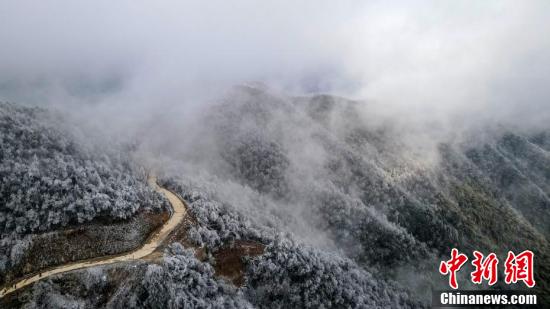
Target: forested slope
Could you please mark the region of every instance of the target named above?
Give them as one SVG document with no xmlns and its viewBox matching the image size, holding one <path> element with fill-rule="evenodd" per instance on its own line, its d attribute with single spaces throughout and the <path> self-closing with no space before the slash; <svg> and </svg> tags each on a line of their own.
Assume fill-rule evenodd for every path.
<svg viewBox="0 0 550 309">
<path fill-rule="evenodd" d="M 0 232 L 1 236 L 0 251 L 0 273 L 3 279 L 5 272 L 15 267 L 23 258 L 29 254 L 28 250 L 36 246 L 32 239 L 39 238 L 46 232 L 77 228 L 91 222 L 111 223 L 117 220 L 129 219 L 141 210 L 161 210 L 165 204 L 164 200 L 146 185 L 144 171 L 134 167 L 129 160 L 115 149 L 105 149 L 100 153 L 84 143 L 79 142 L 61 125 L 64 120 L 61 115 L 38 108 L 29 108 L 7 103 L 0 103 Z M 110 252 L 114 253 L 118 252 L 116 248 L 110 248 Z M 95 227 L 97 235 L 101 228 Z M 131 243 L 131 237 L 125 241 Z M 47 252 L 32 252 L 43 254 Z M 72 248 L 65 248 L 70 252 Z"/>
<path fill-rule="evenodd" d="M 177 193 L 187 201 L 194 224 L 185 227 L 183 243 L 199 248 L 195 255 L 174 244 L 159 263 L 142 262 L 81 271 L 41 283 L 23 293 L 29 304 L 39 307 L 67 304 L 86 307 L 176 308 L 184 304 L 197 307 L 387 307 L 417 307 L 430 304 L 430 290 L 447 287 L 447 279 L 437 272 L 439 261 L 448 259 L 452 247 L 470 255 L 475 250 L 504 257 L 509 250 L 517 252 L 528 249 L 535 253 L 535 291 L 543 299 L 549 299 L 550 250 L 548 241 L 550 216 L 550 127 L 528 132 L 494 125 L 457 133 L 455 138 L 432 140 L 414 132 L 406 132 L 395 123 L 380 123 L 370 117 L 364 103 L 328 95 L 297 97 L 280 94 L 261 87 L 241 86 L 210 108 L 190 125 L 193 129 L 180 132 L 167 131 L 163 137 L 170 140 L 171 149 L 160 149 L 172 162 L 158 168 L 161 184 Z M 110 197 L 109 201 L 89 212 L 68 203 L 62 207 L 62 221 L 53 227 L 98 217 L 125 218 L 147 203 L 126 207 L 125 193 L 105 189 L 105 184 L 143 196 L 147 191 L 125 160 L 109 154 L 75 162 L 73 171 L 91 163 L 95 170 L 81 184 Z M 238 247 L 241 240 L 264 246 L 263 254 L 242 257 L 243 286 L 234 285 L 214 271 L 224 267 L 217 256 L 224 249 Z M 461 288 L 480 288 L 469 283 L 470 266 L 466 265 L 458 280 Z M 5 108 L 25 119 L 35 112 L 9 106 Z M 507 286 L 501 276 L 495 288 L 523 288 L 522 284 Z M 87 156 L 64 146 L 74 161 Z M 54 150 L 36 157 L 40 161 L 60 151 Z M 147 147 L 147 142 L 138 140 L 137 153 Z M 101 175 L 101 184 L 93 185 L 94 173 Z M 70 207 L 76 207 L 85 214 L 75 216 Z M 29 171 L 30 175 L 34 156 L 29 156 Z M 140 201 L 150 201 L 155 197 L 147 195 Z M 89 279 L 97 289 L 84 284 Z M 117 199 L 124 201 L 119 209 Z M 185 145 L 178 149 L 178 141 Z M 61 173 L 52 178 L 63 178 Z"/>
<path fill-rule="evenodd" d="M 490 123 L 470 130 L 455 132 L 455 139 L 426 140 L 425 131 L 408 133 L 394 123 L 378 123 L 369 114 L 368 104 L 328 95 L 305 97 L 288 97 L 263 88 L 243 86 L 237 88 L 206 117 L 213 127 L 209 134 L 217 141 L 220 161 L 225 162 L 216 166 L 218 175 L 225 171 L 228 182 L 236 182 L 254 192 L 238 191 L 243 196 L 240 207 L 251 217 L 260 205 L 279 218 L 285 228 L 306 242 L 337 248 L 364 268 L 402 282 L 421 293 L 443 278 L 433 270 L 438 261 L 448 256 L 451 248 L 455 247 L 469 254 L 475 250 L 494 253 L 503 258 L 510 251 L 534 250 L 537 260 L 537 289 L 548 297 L 550 250 L 548 242 L 550 221 L 550 153 L 548 149 L 548 128 L 540 128 L 536 131 L 523 131 Z M 468 271 L 464 271 L 464 285 L 468 287 Z M 317 239 L 318 235 L 323 235 L 325 241 Z"/>
</svg>

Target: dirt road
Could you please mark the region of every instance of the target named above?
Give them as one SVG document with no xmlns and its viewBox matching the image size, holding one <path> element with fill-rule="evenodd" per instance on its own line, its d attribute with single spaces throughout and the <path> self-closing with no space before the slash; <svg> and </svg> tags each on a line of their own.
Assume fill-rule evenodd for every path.
<svg viewBox="0 0 550 309">
<path fill-rule="evenodd" d="M 172 207 L 173 211 L 170 218 L 163 226 L 147 239 L 146 243 L 136 250 L 116 256 L 110 256 L 75 262 L 59 266 L 45 271 L 22 279 L 11 285 L 0 290 L 0 298 L 6 295 L 33 283 L 57 274 L 68 272 L 73 270 L 134 260 L 141 259 L 152 253 L 155 249 L 161 245 L 166 238 L 183 220 L 187 214 L 186 206 L 180 198 L 165 188 L 158 186 L 156 177 L 150 176 L 147 181 L 155 190 L 165 195 Z"/>
</svg>

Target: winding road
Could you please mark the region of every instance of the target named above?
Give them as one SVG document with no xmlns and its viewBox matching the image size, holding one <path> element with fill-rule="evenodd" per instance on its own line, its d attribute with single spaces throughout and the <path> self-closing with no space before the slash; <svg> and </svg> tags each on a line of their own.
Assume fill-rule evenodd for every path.
<svg viewBox="0 0 550 309">
<path fill-rule="evenodd" d="M 26 277 L 0 290 L 0 299 L 6 295 L 33 283 L 51 276 L 75 270 L 97 266 L 141 259 L 153 253 L 163 242 L 170 233 L 183 221 L 187 214 L 186 204 L 176 195 L 167 189 L 160 187 L 157 183 L 157 178 L 154 176 L 148 176 L 148 183 L 158 192 L 164 194 L 171 204 L 173 211 L 168 221 L 163 226 L 147 239 L 147 241 L 139 248 L 133 251 L 119 255 L 113 256 L 109 256 L 74 262 L 56 267 L 42 272 L 38 274 Z"/>
</svg>

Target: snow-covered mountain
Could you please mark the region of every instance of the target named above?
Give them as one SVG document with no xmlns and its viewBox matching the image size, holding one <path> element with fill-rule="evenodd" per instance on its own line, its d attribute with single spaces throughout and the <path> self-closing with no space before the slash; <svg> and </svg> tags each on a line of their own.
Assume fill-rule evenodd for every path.
<svg viewBox="0 0 550 309">
<path fill-rule="evenodd" d="M 527 132 L 486 123 L 483 136 L 474 129 L 460 133 L 460 139 L 430 139 L 388 123 L 374 123 L 364 103 L 330 95 L 294 96 L 276 93 L 264 87 L 250 85 L 238 87 L 195 119 L 193 131 L 166 133 L 171 142 L 187 146 L 155 150 L 170 162 L 155 166 L 161 184 L 179 194 L 187 203 L 193 219 L 167 247 L 163 258 L 85 269 L 42 281 L 1 300 L 5 306 L 95 308 L 146 307 L 150 308 L 211 307 L 311 308 L 328 307 L 410 307 L 429 306 L 431 289 L 444 287 L 447 279 L 437 272 L 439 261 L 448 259 L 452 247 L 469 254 L 475 250 L 504 256 L 509 251 L 533 250 L 536 261 L 536 292 L 543 297 L 549 297 L 550 235 L 550 128 Z M 153 143 L 138 138 L 127 146 L 92 147 L 75 138 L 63 123 L 65 117 L 45 110 L 24 108 L 14 104 L 1 104 L 0 109 L 0 232 L 0 269 L 4 282 L 37 269 L 23 265 L 36 252 L 47 256 L 48 251 L 34 244 L 39 240 L 58 241 L 56 235 L 75 229 L 119 235 L 112 249 L 92 251 L 99 255 L 114 254 L 135 245 L 159 222 L 155 218 L 167 208 L 162 198 L 145 185 L 147 151 Z M 236 266 L 219 257 L 248 241 L 263 249 L 259 254 L 236 253 Z M 237 267 L 242 280 L 238 282 L 223 277 L 224 268 Z M 44 265 L 50 266 L 80 257 L 56 256 Z M 471 288 L 468 271 L 462 271 L 461 288 Z M 495 288 L 511 288 L 499 282 Z"/>
</svg>

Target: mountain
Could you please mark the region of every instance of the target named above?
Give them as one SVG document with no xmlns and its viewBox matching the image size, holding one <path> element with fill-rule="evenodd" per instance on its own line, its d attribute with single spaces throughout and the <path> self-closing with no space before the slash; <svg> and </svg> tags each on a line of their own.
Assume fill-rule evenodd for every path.
<svg viewBox="0 0 550 309">
<path fill-rule="evenodd" d="M 26 274 L 61 263 L 108 254 L 124 252 L 140 244 L 146 236 L 162 222 L 161 210 L 168 206 L 161 197 L 144 183 L 145 173 L 134 166 L 118 152 L 111 150 L 101 153 L 78 142 L 76 136 L 62 129 L 63 118 L 58 114 L 37 108 L 22 107 L 14 104 L 2 103 L 0 107 L 0 213 L 0 285 Z"/>
<path fill-rule="evenodd" d="M 447 278 L 436 272 L 440 261 L 449 259 L 451 247 L 471 256 L 473 250 L 496 253 L 503 261 L 508 251 L 532 250 L 535 255 L 535 293 L 549 299 L 550 128 L 530 132 L 491 124 L 457 134 L 460 138 L 432 139 L 428 132 L 406 131 L 397 123 L 379 121 L 370 114 L 369 104 L 330 95 L 292 96 L 250 85 L 237 87 L 195 119 L 190 130 L 166 132 L 164 137 L 182 148 L 156 149 L 172 162 L 156 167 L 160 184 L 185 200 L 190 217 L 173 235 L 156 257 L 65 273 L 41 281 L 2 298 L 3 307 L 132 308 L 227 307 L 243 308 L 320 307 L 429 307 L 431 289 L 447 288 Z M 22 275 L 64 262 L 124 252 L 136 247 L 166 219 L 168 203 L 146 184 L 146 150 L 150 144 L 145 140 L 132 141 L 132 147 L 121 146 L 98 147 L 86 142 L 66 117 L 47 110 L 2 103 L 0 123 L 1 227 L 0 266 L 3 282 L 11 282 Z M 460 288 L 478 288 L 469 283 L 470 264 L 459 275 Z M 494 288 L 517 289 L 523 285 L 505 285 L 502 276 Z M 65 250 L 48 251 L 63 242 Z M 40 252 L 42 263 L 30 258 Z M 94 247 L 83 239 L 94 237 Z"/>
</svg>

